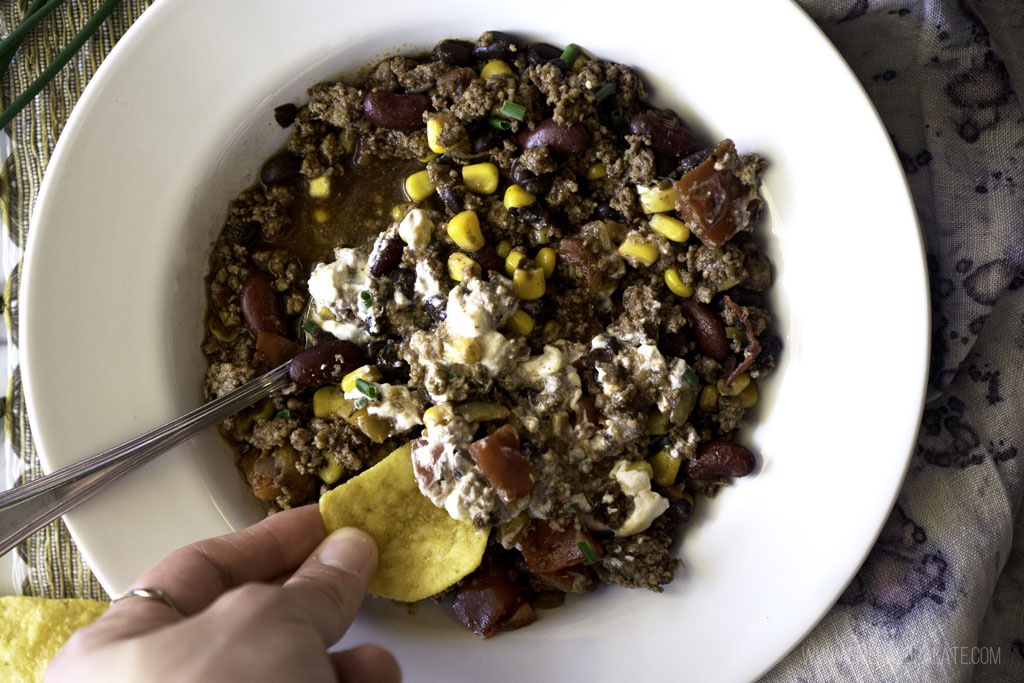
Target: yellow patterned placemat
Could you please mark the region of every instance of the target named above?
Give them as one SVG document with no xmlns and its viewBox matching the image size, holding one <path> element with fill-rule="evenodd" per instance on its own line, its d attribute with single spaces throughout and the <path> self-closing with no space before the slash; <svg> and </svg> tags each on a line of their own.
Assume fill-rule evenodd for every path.
<svg viewBox="0 0 1024 683">
<path fill-rule="evenodd" d="M 124 0 L 76 55 L 7 128 L 11 149 L 0 170 L 0 213 L 8 238 L 3 244 L 3 261 L 7 276 L 3 297 L 3 311 L 8 330 L 10 380 L 3 408 L 6 440 L 3 454 L 12 470 L 21 473 L 16 483 L 31 481 L 42 474 L 25 408 L 17 364 L 19 299 L 18 294 L 19 269 L 29 230 L 29 220 L 42 177 L 56 143 L 71 110 L 104 57 L 153 0 Z M 107 600 L 106 594 L 81 557 L 62 520 L 49 525 L 17 548 L 18 561 L 23 562 L 22 594 L 54 598 L 87 598 Z M 103 0 L 69 0 L 40 22 L 25 39 L 0 84 L 0 96 L 5 104 L 24 91 L 99 8 Z M 0 4 L 0 36 L 8 34 L 22 20 L 32 0 L 8 0 Z"/>
</svg>

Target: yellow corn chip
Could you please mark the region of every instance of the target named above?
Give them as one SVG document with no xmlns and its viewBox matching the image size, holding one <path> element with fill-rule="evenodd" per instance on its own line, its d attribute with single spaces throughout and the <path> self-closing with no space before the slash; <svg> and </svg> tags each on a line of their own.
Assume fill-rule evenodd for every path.
<svg viewBox="0 0 1024 683">
<path fill-rule="evenodd" d="M 52 599 L 22 596 L 2 596 L 0 600 L 0 680 L 12 683 L 32 682 L 41 681 L 46 666 L 76 630 L 91 623 L 108 609 L 108 603 L 82 599 Z"/>
<path fill-rule="evenodd" d="M 327 532 L 346 526 L 362 528 L 376 540 L 380 557 L 376 573 L 370 584 L 370 593 L 406 603 L 429 597 L 451 586 L 480 565 L 487 542 L 488 531 L 477 529 L 470 523 L 452 519 L 445 510 L 437 507 L 418 490 L 411 458 L 411 445 L 407 445 L 397 449 L 377 464 L 324 495 L 320 501 L 320 509 Z"/>
</svg>

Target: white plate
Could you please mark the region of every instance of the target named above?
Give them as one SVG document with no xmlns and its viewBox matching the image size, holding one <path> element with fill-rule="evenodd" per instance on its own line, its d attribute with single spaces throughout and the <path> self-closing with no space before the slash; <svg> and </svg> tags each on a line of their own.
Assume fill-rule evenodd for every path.
<svg viewBox="0 0 1024 683">
<path fill-rule="evenodd" d="M 163 0 L 148 10 L 105 61 L 70 118 L 46 174 L 33 224 L 22 283 L 23 372 L 34 436 L 46 469 L 61 467 L 184 412 L 200 402 L 204 365 L 199 351 L 208 250 L 232 196 L 253 181 L 259 165 L 286 137 L 272 119 L 272 106 L 302 99 L 306 88 L 389 52 L 427 48 L 443 36 L 472 37 L 494 27 L 561 44 L 575 41 L 594 54 L 634 65 L 645 75 L 658 104 L 673 106 L 711 140 L 730 135 L 741 151 L 758 151 L 769 159 L 765 231 L 778 275 L 773 296 L 786 346 L 777 377 L 765 389 L 758 426 L 744 436 L 762 456 L 760 469 L 725 492 L 689 527 L 679 552 L 687 565 L 663 594 L 610 588 L 547 612 L 529 628 L 480 643 L 439 607 L 411 617 L 381 601 L 371 601 L 352 630 L 349 642 L 376 641 L 392 648 L 413 680 L 641 680 L 646 675 L 675 680 L 732 681 L 756 677 L 798 642 L 834 601 L 870 548 L 900 486 L 920 416 L 927 359 L 928 309 L 921 243 L 905 182 L 878 118 L 842 59 L 793 3 L 763 0 L 676 3 L 638 8 L 532 2 L 467 4 L 452 0 L 346 3 L 330 0 Z M 260 517 L 223 446 L 212 431 L 177 449 L 66 518 L 99 581 L 113 592 L 179 544 L 247 525 Z"/>
</svg>

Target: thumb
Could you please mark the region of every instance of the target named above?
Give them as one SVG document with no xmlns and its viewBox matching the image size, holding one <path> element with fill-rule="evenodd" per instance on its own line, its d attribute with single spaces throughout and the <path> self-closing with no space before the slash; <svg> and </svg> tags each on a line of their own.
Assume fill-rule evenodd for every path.
<svg viewBox="0 0 1024 683">
<path fill-rule="evenodd" d="M 335 531 L 327 537 L 284 585 L 284 589 L 291 594 L 291 599 L 300 604 L 328 647 L 340 640 L 356 615 L 377 565 L 378 553 L 372 537 L 358 529 L 347 527 Z"/>
</svg>

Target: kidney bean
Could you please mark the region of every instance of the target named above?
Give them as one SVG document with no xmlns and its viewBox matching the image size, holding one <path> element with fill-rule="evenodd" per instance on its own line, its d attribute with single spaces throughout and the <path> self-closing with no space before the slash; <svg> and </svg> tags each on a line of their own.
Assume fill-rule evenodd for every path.
<svg viewBox="0 0 1024 683">
<path fill-rule="evenodd" d="M 289 376 L 292 381 L 303 387 L 312 387 L 319 386 L 331 381 L 339 381 L 341 377 L 364 364 L 365 356 L 361 348 L 352 342 L 338 339 L 331 339 L 301 351 L 292 360 L 289 370 Z"/>
<path fill-rule="evenodd" d="M 529 65 L 535 65 L 542 64 L 554 59 L 558 59 L 564 51 L 560 48 L 546 43 L 533 43 L 527 47 L 527 57 Z"/>
<path fill-rule="evenodd" d="M 476 253 L 476 259 L 480 265 L 484 272 L 495 271 L 505 275 L 505 261 L 496 252 L 491 246 L 486 246 Z"/>
<path fill-rule="evenodd" d="M 365 116 L 376 125 L 390 130 L 409 131 L 416 130 L 425 126 L 422 115 L 430 106 L 430 99 L 427 95 L 414 93 L 400 94 L 378 91 L 366 93 L 363 101 L 362 108 Z"/>
<path fill-rule="evenodd" d="M 286 336 L 288 331 L 281 314 L 277 291 L 273 288 L 271 275 L 265 271 L 259 270 L 249 275 L 244 282 L 240 294 L 242 313 L 247 325 L 253 333 L 269 332 L 282 336 Z"/>
<path fill-rule="evenodd" d="M 557 123 L 551 118 L 542 120 L 533 130 L 521 130 L 517 136 L 517 142 L 523 150 L 543 145 L 547 145 L 552 149 L 565 155 L 580 154 L 587 148 L 590 136 L 583 124 L 574 124 L 566 126 Z"/>
<path fill-rule="evenodd" d="M 724 323 L 709 306 L 692 299 L 680 299 L 679 304 L 688 322 L 694 331 L 694 337 L 700 352 L 720 362 L 724 361 L 729 355 L 730 350 L 728 338 L 726 336 Z"/>
<path fill-rule="evenodd" d="M 398 235 L 394 235 L 388 239 L 378 242 L 377 247 L 370 255 L 367 268 L 370 275 L 376 277 L 382 277 L 391 273 L 401 261 L 405 246 L 404 242 Z"/>
<path fill-rule="evenodd" d="M 482 60 L 507 60 L 513 57 L 519 50 L 522 44 L 518 38 L 510 34 L 497 31 L 489 31 L 484 33 L 473 47 L 473 53 L 476 58 Z"/>
<path fill-rule="evenodd" d="M 737 443 L 729 441 L 709 441 L 703 443 L 698 447 L 696 457 L 687 463 L 686 475 L 694 479 L 710 479 L 718 476 L 741 477 L 751 473 L 755 466 L 755 459 L 752 453 L 745 447 Z"/>
<path fill-rule="evenodd" d="M 450 70 L 437 78 L 436 85 L 438 92 L 445 97 L 454 100 L 463 93 L 473 80 L 477 78 L 477 74 L 472 68 L 466 67 L 459 67 Z"/>
<path fill-rule="evenodd" d="M 634 115 L 630 120 L 628 128 L 631 134 L 650 136 L 652 147 L 660 154 L 678 159 L 685 157 L 697 149 L 697 143 L 692 133 L 678 122 L 646 113 Z"/>
<path fill-rule="evenodd" d="M 453 66 L 471 66 L 474 61 L 473 50 L 474 52 L 474 45 L 468 41 L 447 39 L 441 41 L 435 45 L 433 52 L 434 58 L 438 61 L 442 61 Z"/>
<path fill-rule="evenodd" d="M 271 158 L 262 167 L 260 173 L 260 182 L 266 186 L 280 185 L 292 183 L 299 178 L 302 161 L 300 157 L 290 154 L 282 154 Z"/>
<path fill-rule="evenodd" d="M 287 103 L 274 108 L 274 114 L 275 120 L 281 128 L 287 128 L 293 124 L 299 110 L 295 104 L 291 103 Z"/>
</svg>

